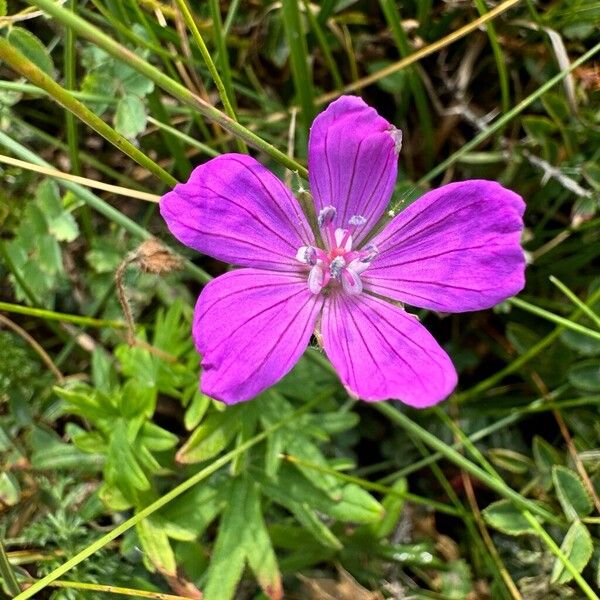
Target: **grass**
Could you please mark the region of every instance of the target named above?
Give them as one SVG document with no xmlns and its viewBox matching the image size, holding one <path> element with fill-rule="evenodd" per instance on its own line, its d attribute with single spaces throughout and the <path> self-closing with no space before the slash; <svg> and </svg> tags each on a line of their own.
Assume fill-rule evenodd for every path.
<svg viewBox="0 0 600 600">
<path fill-rule="evenodd" d="M 201 597 L 206 599 L 312 597 L 328 585 L 338 596 L 359 597 L 365 589 L 386 597 L 446 600 L 598 598 L 599 506 L 600 282 L 595 265 L 600 252 L 598 143 L 597 6 L 560 0 L 547 9 L 519 0 L 499 3 L 357 2 L 286 0 L 278 4 L 140 0 L 0 2 L 2 80 L 0 84 L 0 227 L 0 448 L 3 470 L 0 476 L 0 598 Z M 405 133 L 392 209 L 398 211 L 429 187 L 469 178 L 495 179 L 523 196 L 527 203 L 524 247 L 530 260 L 525 291 L 490 311 L 440 317 L 422 310 L 419 316 L 454 359 L 460 386 L 444 404 L 420 412 L 393 402 L 369 404 L 349 399 L 324 355 L 312 347 L 286 378 L 256 400 L 227 408 L 197 391 L 198 361 L 190 334 L 193 304 L 200 288 L 228 267 L 175 245 L 155 207 L 161 193 L 188 177 L 193 167 L 225 152 L 250 152 L 298 191 L 307 187 L 306 142 L 313 116 L 341 93 L 357 93 Z M 159 239 L 160 244 L 149 254 L 144 242 Z"/>
</svg>

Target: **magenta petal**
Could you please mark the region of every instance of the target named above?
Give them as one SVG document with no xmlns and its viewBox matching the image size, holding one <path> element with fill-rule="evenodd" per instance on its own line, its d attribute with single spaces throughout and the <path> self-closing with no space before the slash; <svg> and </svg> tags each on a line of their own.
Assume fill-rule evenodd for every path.
<svg viewBox="0 0 600 600">
<path fill-rule="evenodd" d="M 364 294 L 353 296 L 336 294 L 325 302 L 322 320 L 322 332 L 325 351 L 349 392 L 361 399 L 371 401 L 398 399 L 411 406 L 422 408 L 434 405 L 450 395 L 457 383 L 457 375 L 449 357 L 417 319 L 400 308 L 378 298 Z"/>
<path fill-rule="evenodd" d="M 308 345 L 323 301 L 321 296 L 310 294 L 305 278 L 289 273 L 264 271 L 256 269 L 241 269 L 223 275 L 210 282 L 203 290 L 196 304 L 193 331 L 196 347 L 202 358 L 201 390 L 206 394 L 230 404 L 251 399 L 286 375 L 298 360 Z"/>
<path fill-rule="evenodd" d="M 334 227 L 347 228 L 350 217 L 357 215 L 365 217 L 366 223 L 359 227 L 354 235 L 355 245 L 361 241 L 382 215 L 390 200 L 397 176 L 397 158 L 396 145 L 399 141 L 399 132 L 361 99 L 355 96 L 342 96 L 316 117 L 311 127 L 308 154 L 308 165 L 310 185 L 317 213 L 325 206 L 333 206 L 338 210 L 334 222 Z"/>
<path fill-rule="evenodd" d="M 295 258 L 298 247 L 314 244 L 314 236 L 296 199 L 278 178 L 250 156 L 239 154 L 226 154 L 211 160 L 195 169 L 186 183 L 180 184 L 160 199 L 160 211 L 173 235 L 184 244 L 203 253 L 223 261 L 238 265 L 280 270 L 296 270 L 298 263 Z"/>
<path fill-rule="evenodd" d="M 479 179 L 446 185 L 427 193 L 400 213 L 371 242 L 379 249 L 379 254 L 362 276 L 364 289 L 413 305 L 444 312 L 462 312 L 488 308 L 519 292 L 524 286 L 525 257 L 520 242 L 523 225 L 522 217 L 525 206 L 522 197 L 494 182 Z"/>
</svg>

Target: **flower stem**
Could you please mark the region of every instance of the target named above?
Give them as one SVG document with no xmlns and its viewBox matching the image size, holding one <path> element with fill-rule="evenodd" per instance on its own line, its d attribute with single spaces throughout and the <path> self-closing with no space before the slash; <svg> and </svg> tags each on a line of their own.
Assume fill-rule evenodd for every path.
<svg viewBox="0 0 600 600">
<path fill-rule="evenodd" d="M 88 327 L 91 327 L 121 329 L 125 327 L 125 323 L 118 321 L 99 319 L 90 317 L 58 312 L 16 304 L 8 303 L 0 301 L 0 310 L 12 313 L 19 314 L 54 321 L 66 322 Z"/>
</svg>

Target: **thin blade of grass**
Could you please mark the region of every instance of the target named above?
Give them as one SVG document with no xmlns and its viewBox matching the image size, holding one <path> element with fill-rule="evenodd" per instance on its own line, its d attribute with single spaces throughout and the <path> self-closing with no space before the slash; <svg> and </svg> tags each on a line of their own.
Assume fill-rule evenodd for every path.
<svg viewBox="0 0 600 600">
<path fill-rule="evenodd" d="M 95 27 L 71 12 L 56 4 L 51 0 L 27 0 L 32 4 L 42 9 L 64 25 L 71 27 L 81 36 L 91 41 L 116 58 L 125 61 L 130 66 L 153 81 L 164 90 L 185 104 L 197 110 L 207 118 L 219 124 L 235 137 L 239 137 L 247 143 L 265 152 L 275 160 L 294 171 L 298 171 L 301 176 L 307 177 L 307 170 L 297 162 L 292 160 L 284 153 L 265 141 L 249 129 L 241 125 L 216 108 L 203 100 L 191 91 L 164 74 L 158 69 Z"/>
<path fill-rule="evenodd" d="M 282 17 L 286 36 L 290 50 L 290 61 L 295 90 L 301 109 L 301 119 L 304 137 L 306 138 L 309 126 L 313 119 L 315 110 L 314 97 L 315 97 L 312 76 L 309 66 L 307 43 L 302 24 L 302 19 L 299 9 L 298 0 L 282 0 Z"/>
<path fill-rule="evenodd" d="M 178 181 L 111 127 L 104 121 L 46 74 L 12 46 L 5 38 L 0 38 L 0 58 L 13 69 L 36 85 L 46 90 L 55 101 L 74 114 L 85 123 L 126 154 L 169 186 L 174 186 Z"/>
</svg>

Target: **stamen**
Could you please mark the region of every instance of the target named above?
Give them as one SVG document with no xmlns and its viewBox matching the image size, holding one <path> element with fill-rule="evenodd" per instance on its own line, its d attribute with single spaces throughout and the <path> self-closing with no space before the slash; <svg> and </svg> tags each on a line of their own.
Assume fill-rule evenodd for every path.
<svg viewBox="0 0 600 600">
<path fill-rule="evenodd" d="M 367 219 L 363 216 L 359 215 L 353 215 L 349 220 L 348 225 L 356 227 L 361 226 L 365 224 Z"/>
<path fill-rule="evenodd" d="M 321 209 L 318 216 L 318 225 L 320 229 L 326 227 L 332 223 L 337 213 L 336 208 L 330 205 Z"/>
<path fill-rule="evenodd" d="M 355 295 L 360 293 L 363 289 L 362 282 L 359 274 L 350 268 L 343 269 L 343 276 L 341 279 L 343 290 L 350 295 Z"/>
<path fill-rule="evenodd" d="M 325 241 L 328 241 L 331 249 L 335 248 L 335 238 L 333 222 L 337 213 L 336 208 L 330 205 L 321 209 L 318 216 L 318 227 L 327 234 Z"/>
<path fill-rule="evenodd" d="M 353 215 L 348 222 L 349 228 L 345 232 L 344 236 L 341 241 L 339 245 L 340 247 L 344 247 L 349 239 L 354 233 L 358 227 L 362 226 L 367 222 L 366 218 L 360 215 Z"/>
<path fill-rule="evenodd" d="M 377 248 L 374 244 L 368 244 L 363 250 L 361 254 L 363 255 L 360 258 L 360 262 L 365 263 L 369 263 L 373 261 L 377 256 L 379 252 Z"/>
<path fill-rule="evenodd" d="M 305 250 L 304 255 L 304 260 L 307 264 L 311 265 L 315 265 L 317 261 L 317 254 L 316 250 L 317 249 L 312 246 L 308 246 Z"/>
<path fill-rule="evenodd" d="M 332 278 L 339 279 L 340 274 L 345 267 L 346 266 L 346 262 L 342 256 L 338 256 L 333 260 L 331 261 L 329 270 Z"/>
<path fill-rule="evenodd" d="M 313 294 L 319 294 L 324 286 L 324 274 L 323 270 L 320 266 L 316 265 L 311 268 L 309 273 L 308 280 L 308 285 L 309 291 Z"/>
<path fill-rule="evenodd" d="M 391 125 L 388 131 L 391 136 L 394 143 L 394 149 L 396 154 L 400 153 L 402 146 L 403 135 L 401 130 Z"/>
<path fill-rule="evenodd" d="M 320 260 L 325 262 L 328 260 L 325 252 L 319 248 L 312 246 L 303 246 L 298 249 L 296 256 L 296 259 L 301 262 L 308 265 L 313 266 Z"/>
</svg>

